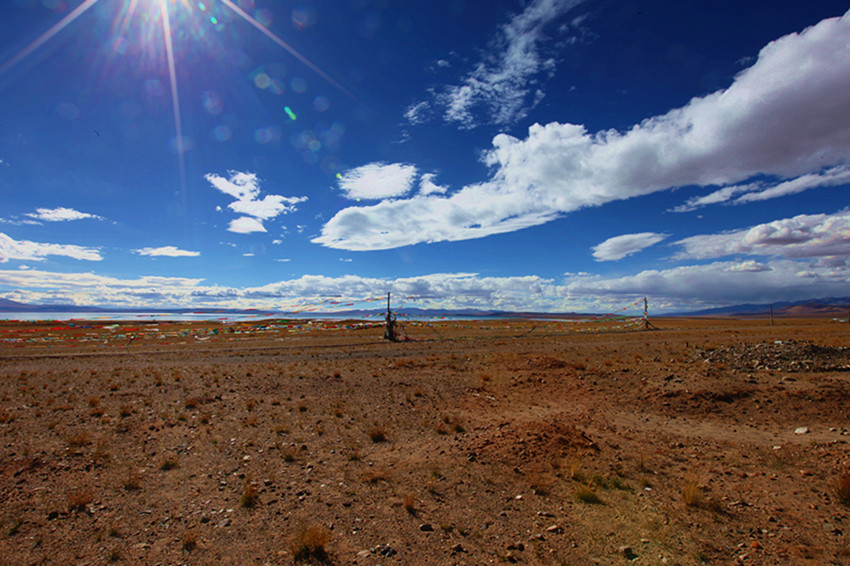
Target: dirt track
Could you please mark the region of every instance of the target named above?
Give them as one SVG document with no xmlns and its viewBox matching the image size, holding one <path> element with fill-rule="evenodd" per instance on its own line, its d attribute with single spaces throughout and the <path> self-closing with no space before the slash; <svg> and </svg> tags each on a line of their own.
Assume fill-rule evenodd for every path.
<svg viewBox="0 0 850 566">
<path fill-rule="evenodd" d="M 838 489 L 843 474 L 850 493 L 850 326 L 823 320 L 738 321 L 657 319 L 658 332 L 566 333 L 555 323 L 492 323 L 407 328 L 415 342 L 382 343 L 380 328 L 211 333 L 209 325 L 166 326 L 131 339 L 125 328 L 91 329 L 7 325 L 0 337 L 0 469 L 0 556 L 9 564 L 291 564 L 312 534 L 326 551 L 304 559 L 339 564 L 849 564 L 850 494 Z"/>
</svg>

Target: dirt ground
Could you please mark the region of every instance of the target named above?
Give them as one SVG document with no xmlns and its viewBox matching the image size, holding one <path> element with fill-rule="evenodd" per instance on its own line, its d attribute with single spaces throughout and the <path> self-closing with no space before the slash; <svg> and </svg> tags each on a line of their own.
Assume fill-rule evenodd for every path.
<svg viewBox="0 0 850 566">
<path fill-rule="evenodd" d="M 278 564 L 311 563 L 376 565 L 504 564 L 850 564 L 850 325 L 824 320 L 769 320 L 655 319 L 657 331 L 567 332 L 559 322 L 451 322 L 406 327 L 414 341 L 383 343 L 381 328 L 344 324 L 311 329 L 284 325 L 220 327 L 210 323 L 86 327 L 55 323 L 0 323 L 0 561 L 4 564 Z"/>
</svg>

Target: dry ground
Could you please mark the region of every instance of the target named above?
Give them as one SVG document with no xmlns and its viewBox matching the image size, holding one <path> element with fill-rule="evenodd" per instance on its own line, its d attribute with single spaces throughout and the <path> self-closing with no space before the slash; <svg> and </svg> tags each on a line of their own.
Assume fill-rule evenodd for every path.
<svg viewBox="0 0 850 566">
<path fill-rule="evenodd" d="M 566 334 L 556 323 L 493 323 L 456 323 L 407 329 L 418 341 L 383 343 L 380 328 L 291 332 L 285 329 L 209 334 L 209 325 L 163 326 L 133 341 L 122 328 L 81 329 L 4 323 L 0 351 L 0 562 L 7 564 L 279 564 L 318 562 L 341 565 L 542 564 L 850 564 L 850 419 L 850 326 L 824 320 L 742 321 L 657 319 L 658 331 Z"/>
</svg>

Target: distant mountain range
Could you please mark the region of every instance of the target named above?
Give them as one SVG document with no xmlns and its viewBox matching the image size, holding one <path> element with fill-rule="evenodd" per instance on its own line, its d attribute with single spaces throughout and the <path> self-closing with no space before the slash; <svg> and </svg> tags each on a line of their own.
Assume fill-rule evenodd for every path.
<svg viewBox="0 0 850 566">
<path fill-rule="evenodd" d="M 42 313 L 46 312 L 67 313 L 148 313 L 248 315 L 266 315 L 284 318 L 293 315 L 284 311 L 257 309 L 174 308 L 121 308 L 97 306 L 84 306 L 65 304 L 28 304 L 0 298 L 0 312 L 13 313 Z M 773 303 L 774 317 L 847 317 L 850 304 L 850 297 L 832 297 L 791 302 L 781 302 Z M 592 313 L 574 313 L 514 312 L 491 310 L 467 309 L 436 309 L 402 308 L 403 313 L 414 316 L 433 317 L 445 316 L 454 317 L 508 318 L 510 317 L 529 318 L 558 318 L 578 316 L 592 316 Z M 687 312 L 665 313 L 664 316 L 707 316 L 748 317 L 769 316 L 771 304 L 741 304 L 737 305 Z M 307 318 L 311 316 L 360 317 L 367 315 L 374 316 L 383 312 L 383 309 L 317 312 L 300 312 L 297 316 Z"/>
<path fill-rule="evenodd" d="M 847 317 L 850 306 L 850 297 L 810 299 L 792 302 L 782 302 L 772 303 L 774 316 L 781 317 Z M 683 313 L 677 313 L 677 316 L 710 316 L 753 317 L 770 315 L 771 304 L 742 304 L 732 306 L 708 309 Z"/>
</svg>

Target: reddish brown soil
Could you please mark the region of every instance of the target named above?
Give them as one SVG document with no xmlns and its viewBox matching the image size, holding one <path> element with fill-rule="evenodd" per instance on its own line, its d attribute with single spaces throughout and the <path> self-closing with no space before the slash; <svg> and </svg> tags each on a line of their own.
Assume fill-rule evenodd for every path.
<svg viewBox="0 0 850 566">
<path fill-rule="evenodd" d="M 291 564 L 296 561 L 367 565 L 502 564 L 850 564 L 850 419 L 850 326 L 824 320 L 743 321 L 666 319 L 654 321 L 660 330 L 616 333 L 567 333 L 556 323 L 523 323 L 449 323 L 433 328 L 409 326 L 414 342 L 384 343 L 379 328 L 295 332 L 282 328 L 210 334 L 211 325 L 161 325 L 132 339 L 127 327 L 87 329 L 5 323 L 0 338 L 0 560 L 5 564 Z"/>
</svg>

